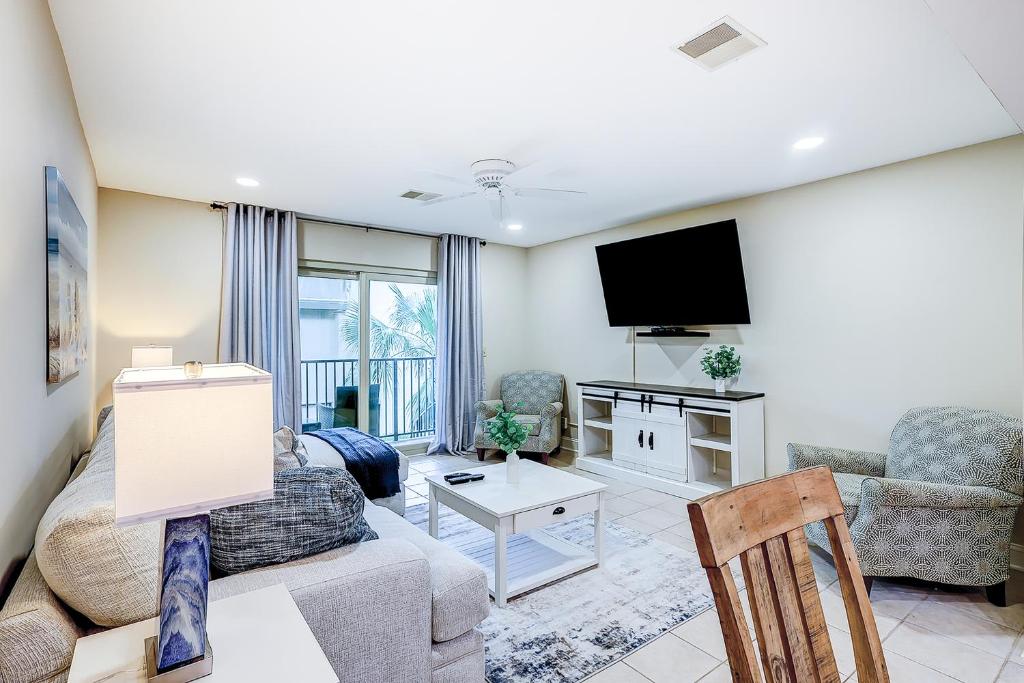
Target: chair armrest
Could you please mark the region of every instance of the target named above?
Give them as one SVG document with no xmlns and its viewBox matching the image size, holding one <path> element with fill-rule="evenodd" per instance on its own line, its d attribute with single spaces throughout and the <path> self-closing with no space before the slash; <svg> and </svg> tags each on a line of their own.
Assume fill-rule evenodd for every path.
<svg viewBox="0 0 1024 683">
<path fill-rule="evenodd" d="M 544 419 L 556 418 L 563 412 L 563 404 L 560 402 L 550 402 L 542 409 L 541 418 Z"/>
<path fill-rule="evenodd" d="M 787 447 L 790 471 L 824 465 L 830 467 L 834 472 L 865 475 L 877 477 L 884 476 L 885 455 L 880 453 L 789 443 Z"/>
<path fill-rule="evenodd" d="M 504 408 L 503 400 L 497 399 L 495 400 L 483 400 L 476 403 L 477 420 L 487 420 L 493 418 Z"/>
<path fill-rule="evenodd" d="M 953 485 L 910 480 L 882 478 L 868 478 L 861 483 L 861 510 L 873 510 L 881 507 L 902 508 L 981 509 L 988 509 L 1021 506 L 1022 497 L 993 487 Z"/>
<path fill-rule="evenodd" d="M 285 585 L 335 671 L 342 680 L 377 682 L 429 680 L 432 611 L 430 567 L 424 553 L 407 541 L 396 539 L 380 539 L 346 546 L 303 559 L 216 579 L 210 583 L 209 596 L 214 600 L 280 583 Z M 389 643 L 401 646 L 384 647 Z"/>
</svg>

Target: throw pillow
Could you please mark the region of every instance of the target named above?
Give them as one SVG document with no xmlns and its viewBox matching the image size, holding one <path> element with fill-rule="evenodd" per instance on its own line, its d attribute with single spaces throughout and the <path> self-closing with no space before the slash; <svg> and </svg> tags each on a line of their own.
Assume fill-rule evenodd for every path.
<svg viewBox="0 0 1024 683">
<path fill-rule="evenodd" d="M 99 626 L 117 627 L 152 617 L 158 612 L 159 561 L 162 544 L 161 525 L 157 522 L 119 527 L 114 525 L 114 415 L 103 422 L 92 448 L 90 457 L 80 474 L 61 491 L 47 509 L 38 525 L 35 540 L 35 554 L 39 570 L 52 591 L 67 605 Z"/>
<path fill-rule="evenodd" d="M 304 444 L 298 438 L 294 431 L 285 425 L 275 432 L 273 436 L 274 442 L 274 471 L 278 472 L 285 469 L 306 466 L 308 458 Z"/>
<path fill-rule="evenodd" d="M 275 494 L 273 499 L 219 509 L 211 512 L 211 564 L 220 571 L 229 574 L 286 562 L 321 553 L 345 545 L 378 538 L 363 517 L 364 495 L 359 485 L 347 471 L 341 468 L 299 467 L 275 472 Z"/>
</svg>

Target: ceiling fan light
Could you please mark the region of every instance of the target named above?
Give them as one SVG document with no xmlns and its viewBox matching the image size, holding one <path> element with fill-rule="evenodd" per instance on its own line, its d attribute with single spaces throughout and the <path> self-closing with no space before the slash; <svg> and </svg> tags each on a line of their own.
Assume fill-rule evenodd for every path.
<svg viewBox="0 0 1024 683">
<path fill-rule="evenodd" d="M 517 231 L 522 230 L 523 227 L 522 224 L 516 223 L 511 223 L 507 225 L 507 229 L 513 231 Z"/>
</svg>

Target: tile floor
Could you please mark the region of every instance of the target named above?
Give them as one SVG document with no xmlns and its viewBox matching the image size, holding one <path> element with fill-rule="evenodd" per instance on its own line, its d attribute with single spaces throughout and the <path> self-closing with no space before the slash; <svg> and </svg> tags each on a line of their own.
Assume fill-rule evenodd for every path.
<svg viewBox="0 0 1024 683">
<path fill-rule="evenodd" d="M 872 588 L 871 599 L 892 683 L 940 683 L 956 681 L 967 683 L 1024 682 L 1024 596 L 1010 592 L 1011 607 L 999 609 L 990 605 L 981 593 L 953 592 L 877 580 Z M 731 680 L 717 617 L 713 610 L 689 620 L 591 678 L 587 683 L 717 683 Z M 607 518 L 689 551 L 696 553 L 683 498 L 581 472 L 579 474 L 608 483 Z M 817 550 L 813 555 L 824 610 L 841 675 L 845 681 L 857 681 L 845 612 L 834 569 L 826 554 Z M 481 465 L 476 458 L 466 459 L 450 456 L 418 456 L 412 457 L 407 489 L 407 506 L 427 502 L 426 474 L 447 472 Z M 573 470 L 571 462 L 554 458 L 551 464 Z M 1024 582 L 1016 575 L 1011 581 L 1011 588 Z M 501 461 L 490 458 L 483 465 Z"/>
</svg>

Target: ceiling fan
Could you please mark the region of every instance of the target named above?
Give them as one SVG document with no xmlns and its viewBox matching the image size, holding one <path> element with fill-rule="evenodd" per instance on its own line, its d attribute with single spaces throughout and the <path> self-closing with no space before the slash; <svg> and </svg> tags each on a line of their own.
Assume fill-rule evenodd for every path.
<svg viewBox="0 0 1024 683">
<path fill-rule="evenodd" d="M 487 200 L 493 217 L 499 222 L 503 222 L 505 217 L 505 205 L 510 197 L 535 198 L 566 200 L 586 197 L 586 192 L 571 190 L 549 188 L 519 187 L 509 185 L 506 181 L 509 177 L 527 167 L 518 167 L 510 161 L 499 159 L 485 159 L 474 162 L 471 166 L 472 182 L 440 173 L 430 173 L 430 175 L 451 182 L 468 186 L 475 186 L 475 189 L 457 194 L 437 198 L 422 202 L 423 207 L 480 195 Z"/>
</svg>

